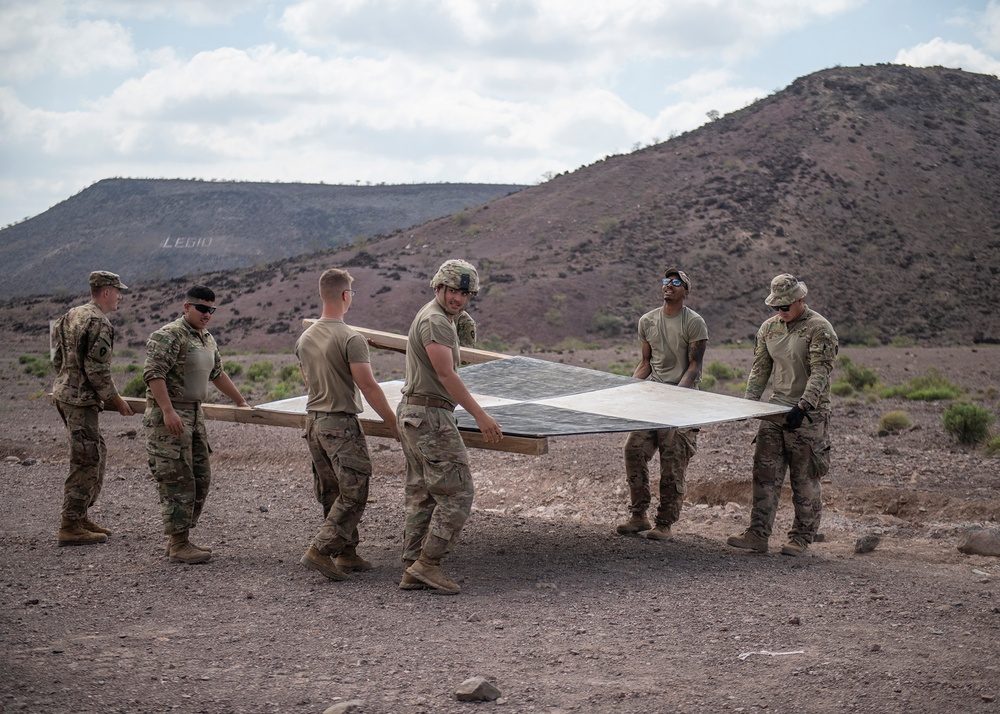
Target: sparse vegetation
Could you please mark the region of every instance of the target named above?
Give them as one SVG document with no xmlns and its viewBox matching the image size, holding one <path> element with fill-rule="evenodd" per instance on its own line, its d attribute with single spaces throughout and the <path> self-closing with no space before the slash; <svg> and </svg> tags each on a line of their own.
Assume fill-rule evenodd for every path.
<svg viewBox="0 0 1000 714">
<path fill-rule="evenodd" d="M 875 387 L 879 380 L 878 374 L 872 369 L 854 364 L 847 356 L 841 356 L 838 361 L 838 363 L 844 377 L 840 380 L 847 383 L 855 390 L 860 391 L 864 391 Z"/>
<path fill-rule="evenodd" d="M 983 450 L 986 455 L 991 456 L 1000 456 L 1000 434 L 989 439 L 985 442 Z"/>
<path fill-rule="evenodd" d="M 233 360 L 228 360 L 223 363 L 223 369 L 231 378 L 243 374 L 243 367 L 240 363 Z"/>
<path fill-rule="evenodd" d="M 18 363 L 24 366 L 24 372 L 39 378 L 43 378 L 53 374 L 54 370 L 51 362 L 45 358 L 33 355 L 21 355 Z"/>
<path fill-rule="evenodd" d="M 121 396 L 132 397 L 136 397 L 140 398 L 145 396 L 146 392 L 146 384 L 140 373 L 131 378 L 120 390 Z"/>
<path fill-rule="evenodd" d="M 257 362 L 253 364 L 247 369 L 246 374 L 247 380 L 251 382 L 263 382 L 273 376 L 274 370 L 274 366 L 272 362 L 266 361 Z"/>
<path fill-rule="evenodd" d="M 709 375 L 713 377 L 717 380 L 729 380 L 736 379 L 742 376 L 742 371 L 732 367 L 724 363 L 717 361 L 713 361 L 706 365 L 704 369 L 705 375 Z"/>
<path fill-rule="evenodd" d="M 949 406 L 942 414 L 942 421 L 946 432 L 962 444 L 981 444 L 989 437 L 989 430 L 995 419 L 995 415 L 986 408 L 966 402 L 959 402 Z"/>
<path fill-rule="evenodd" d="M 910 428 L 913 422 L 909 415 L 904 411 L 900 410 L 894 410 L 886 413 L 881 417 L 878 426 L 878 431 L 883 432 L 896 433 Z"/>
<path fill-rule="evenodd" d="M 901 385 L 880 389 L 880 396 L 887 398 L 900 397 L 917 401 L 934 401 L 955 399 L 961 396 L 963 390 L 943 376 L 937 369 L 931 368 L 924 375 L 916 377 Z"/>
</svg>

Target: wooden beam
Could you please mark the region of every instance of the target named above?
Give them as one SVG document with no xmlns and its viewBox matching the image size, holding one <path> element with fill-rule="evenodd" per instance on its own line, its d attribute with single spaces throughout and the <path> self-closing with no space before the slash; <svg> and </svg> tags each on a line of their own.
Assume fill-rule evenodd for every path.
<svg viewBox="0 0 1000 714">
<path fill-rule="evenodd" d="M 251 408 L 241 408 L 230 405 L 203 403 L 202 408 L 206 419 L 237 423 L 305 429 L 306 421 L 306 414 Z M 548 442 L 546 438 L 505 436 L 500 443 L 487 443 L 479 431 L 459 430 L 466 447 L 493 450 L 531 455 L 542 455 L 548 453 Z M 381 420 L 376 421 L 361 419 L 361 426 L 367 436 L 392 438 L 388 428 Z M 147 406 L 144 398 L 123 397 L 136 414 L 142 414 Z"/>
<path fill-rule="evenodd" d="M 407 338 L 403 335 L 354 326 L 351 327 L 364 336 L 371 346 L 381 349 L 405 353 Z M 510 357 L 506 354 L 471 348 L 460 347 L 460 359 L 463 364 L 477 364 Z M 317 320 L 311 318 L 307 318 L 302 321 L 304 328 L 312 324 Z"/>
</svg>

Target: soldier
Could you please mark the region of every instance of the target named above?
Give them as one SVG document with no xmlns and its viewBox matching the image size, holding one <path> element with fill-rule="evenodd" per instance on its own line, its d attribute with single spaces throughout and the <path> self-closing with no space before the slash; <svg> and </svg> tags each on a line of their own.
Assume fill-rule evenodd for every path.
<svg viewBox="0 0 1000 714">
<path fill-rule="evenodd" d="M 838 339 L 830 323 L 803 302 L 808 292 L 806 285 L 791 274 L 780 274 L 773 279 L 765 303 L 777 312 L 762 324 L 755 338 L 754 361 L 747 383 L 745 398 L 759 401 L 770 379 L 772 386 L 771 403 L 792 407 L 781 424 L 761 419 L 757 435 L 753 466 L 753 499 L 750 526 L 744 533 L 727 538 L 728 545 L 758 552 L 767 552 L 786 469 L 790 472 L 795 518 L 782 554 L 796 556 L 803 554 L 814 540 L 819 528 L 822 508 L 821 480 L 829 470 L 830 377 L 838 350 Z"/>
<path fill-rule="evenodd" d="M 455 319 L 480 287 L 476 268 L 462 260 L 447 260 L 439 269 L 431 281 L 435 297 L 416 314 L 408 333 L 403 397 L 397 409 L 397 422 L 406 462 L 405 508 L 406 512 L 403 552 L 404 571 L 399 588 L 407 590 L 428 587 L 441 594 L 458 594 L 461 588 L 443 572 L 440 563 L 455 543 L 470 513 L 474 495 L 474 488 L 466 450 L 458 429 L 453 412 L 457 403 L 471 413 L 488 444 L 503 438 L 501 426 L 476 402 L 457 373 L 460 355 Z"/>
<path fill-rule="evenodd" d="M 343 317 L 353 304 L 353 279 L 346 270 L 329 269 L 320 276 L 319 290 L 323 306 L 322 316 L 298 338 L 295 349 L 308 392 L 306 436 L 312 460 L 315 492 L 324 509 L 325 521 L 300 561 L 302 565 L 332 580 L 345 580 L 347 570 L 371 570 L 373 564 L 356 553 L 359 540 L 358 527 L 366 505 L 372 467 L 365 437 L 357 415 L 363 410 L 361 393 L 398 440 L 395 415 L 372 372 L 368 344 L 362 335 L 345 324 Z"/>
<path fill-rule="evenodd" d="M 696 451 L 698 429 L 663 429 L 629 433 L 624 449 L 626 476 L 629 487 L 631 518 L 617 526 L 618 534 L 631 535 L 646 531 L 645 537 L 652 540 L 668 540 L 672 538 L 671 527 L 679 518 L 686 489 L 685 474 L 688 463 Z M 703 318 L 684 304 L 692 285 L 688 276 L 677 268 L 671 268 L 666 271 L 662 282 L 663 306 L 643 315 L 637 324 L 642 357 L 634 371 L 633 377 L 695 389 L 701 377 L 704 357 L 708 341 L 708 330 Z M 655 527 L 651 527 L 646 512 L 650 504 L 650 483 L 648 462 L 658 450 L 660 458 L 659 502 L 655 519 Z"/>
<path fill-rule="evenodd" d="M 111 374 L 111 365 L 114 343 L 114 330 L 106 315 L 117 310 L 127 286 L 122 283 L 118 275 L 107 271 L 96 271 L 89 274 L 91 299 L 89 303 L 71 309 L 57 321 L 53 328 L 54 366 L 57 373 L 53 393 L 57 409 L 69 433 L 70 451 L 70 469 L 65 484 L 60 526 L 57 536 L 58 546 L 83 545 L 105 542 L 112 531 L 89 520 L 88 510 L 96 501 L 101 490 L 106 466 L 106 445 L 99 428 L 99 414 L 107 404 L 113 404 L 121 415 L 130 416 L 134 413 L 128 404 L 118 393 Z"/>
<path fill-rule="evenodd" d="M 143 421 L 146 433 L 149 462 L 152 476 L 157 482 L 165 533 L 169 536 L 166 555 L 172 560 L 187 563 L 202 563 L 211 559 L 211 548 L 192 544 L 188 532 L 196 526 L 207 497 L 211 479 L 210 452 L 202 406 L 210 381 L 239 407 L 250 407 L 223 369 L 216 341 L 206 328 L 216 310 L 214 292 L 208 287 L 197 285 L 187 290 L 181 317 L 156 331 L 149 337 L 143 378 L 147 385 L 147 403 Z"/>
</svg>

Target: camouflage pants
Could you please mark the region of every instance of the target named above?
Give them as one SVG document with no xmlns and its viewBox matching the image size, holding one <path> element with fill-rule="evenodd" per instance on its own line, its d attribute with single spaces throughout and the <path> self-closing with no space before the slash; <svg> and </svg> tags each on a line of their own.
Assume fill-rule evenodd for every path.
<svg viewBox="0 0 1000 714">
<path fill-rule="evenodd" d="M 70 453 L 69 474 L 65 482 L 62 510 L 62 518 L 70 520 L 79 520 L 87 516 L 87 510 L 96 502 L 102 487 L 106 464 L 106 445 L 99 428 L 99 418 L 100 408 L 96 406 L 76 406 L 57 401 L 56 406 L 69 433 Z"/>
<path fill-rule="evenodd" d="M 470 514 L 474 496 L 474 488 L 466 449 L 456 425 L 454 414 L 444 409 L 417 406 L 400 403 L 397 409 L 397 420 L 402 448 L 406 459 L 405 514 L 403 561 L 416 560 L 422 555 L 433 562 L 438 561 L 451 550 Z"/>
<path fill-rule="evenodd" d="M 753 475 L 751 522 L 749 530 L 770 538 L 786 471 L 789 471 L 794 509 L 794 523 L 787 536 L 811 543 L 819 528 L 822 508 L 821 480 L 829 471 L 828 415 L 811 414 L 813 421 L 793 431 L 784 430 L 781 425 L 762 419 L 757 433 L 752 475 Z"/>
<path fill-rule="evenodd" d="M 366 441 L 357 416 L 329 415 L 314 412 L 309 415 L 306 427 L 306 436 L 312 460 L 316 498 L 323 507 L 325 520 L 312 542 L 313 546 L 325 554 L 336 556 L 346 546 L 357 546 L 359 541 L 358 526 L 362 518 L 368 498 L 369 484 L 372 468 Z"/>
<path fill-rule="evenodd" d="M 163 412 L 158 406 L 146 408 L 143 419 L 147 441 L 148 461 L 152 477 L 157 483 L 165 534 L 172 535 L 187 532 L 196 526 L 208 495 L 211 480 L 210 449 L 202 410 L 176 409 L 183 423 L 183 432 L 180 436 L 171 434 L 163 423 Z"/>
<path fill-rule="evenodd" d="M 685 473 L 690 460 L 696 452 L 698 429 L 665 429 L 663 430 L 639 431 L 629 433 L 624 448 L 626 477 L 630 492 L 630 510 L 635 514 L 645 514 L 650 504 L 651 496 L 648 463 L 655 453 L 659 451 L 660 463 L 659 502 L 655 520 L 658 525 L 671 525 L 679 519 L 686 490 Z"/>
</svg>

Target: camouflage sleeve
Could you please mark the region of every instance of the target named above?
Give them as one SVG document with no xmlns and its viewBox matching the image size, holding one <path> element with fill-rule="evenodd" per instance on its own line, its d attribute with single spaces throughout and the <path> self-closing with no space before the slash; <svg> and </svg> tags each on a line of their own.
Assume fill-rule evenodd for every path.
<svg viewBox="0 0 1000 714">
<path fill-rule="evenodd" d="M 112 377 L 111 362 L 113 353 L 114 333 L 113 328 L 107 320 L 91 319 L 86 329 L 84 337 L 87 341 L 87 349 L 83 359 L 83 370 L 90 384 L 99 398 L 105 402 L 113 400 L 118 393 Z"/>
<path fill-rule="evenodd" d="M 809 377 L 805 389 L 800 399 L 815 408 L 820 406 L 829 397 L 831 381 L 831 376 L 839 347 L 838 339 L 832 328 L 827 324 L 817 325 L 810 338 L 808 356 Z"/>
<path fill-rule="evenodd" d="M 52 359 L 55 372 L 57 375 L 61 372 L 64 361 L 62 338 L 62 325 L 64 316 L 58 319 L 52 329 L 50 336 L 50 341 L 53 347 L 53 354 Z"/>
<path fill-rule="evenodd" d="M 747 381 L 745 399 L 756 401 L 760 400 L 771 376 L 773 368 L 773 360 L 766 346 L 766 342 L 763 337 L 763 327 L 758 332 L 755 338 L 754 351 L 754 360 Z"/>
<path fill-rule="evenodd" d="M 224 372 L 220 351 L 216 348 L 214 351 L 214 364 L 209 376 L 209 381 L 212 382 L 220 377 Z"/>
<path fill-rule="evenodd" d="M 477 326 L 475 320 L 465 311 L 461 311 L 456 318 L 456 329 L 459 339 L 459 346 L 473 348 L 476 346 L 477 338 Z"/>
<path fill-rule="evenodd" d="M 177 334 L 167 329 L 160 329 L 153 333 L 147 341 L 147 353 L 142 376 L 145 383 L 155 379 L 162 379 L 166 380 L 169 372 L 177 360 L 180 349 L 180 341 Z"/>
</svg>

